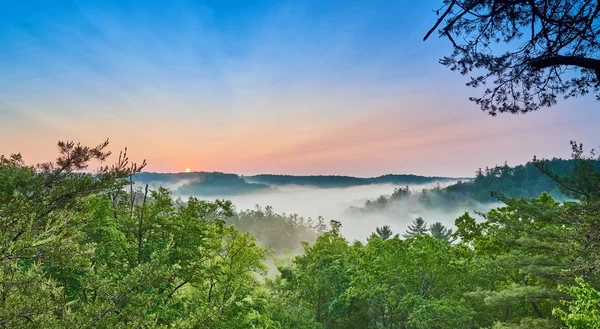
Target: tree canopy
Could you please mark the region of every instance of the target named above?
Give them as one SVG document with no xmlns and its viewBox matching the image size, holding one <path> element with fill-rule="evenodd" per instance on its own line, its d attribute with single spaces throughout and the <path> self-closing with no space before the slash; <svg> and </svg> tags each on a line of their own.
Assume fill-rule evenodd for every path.
<svg viewBox="0 0 600 329">
<path fill-rule="evenodd" d="M 328 228 L 320 216 L 316 222 L 294 215 L 276 214 L 271 207 L 236 212 L 229 200 L 174 199 L 168 188 L 135 188 L 131 176 L 141 170 L 122 153 L 115 165 L 100 167 L 94 174 L 82 172 L 91 160 L 108 160 L 107 141 L 94 148 L 60 142 L 57 161 L 28 167 L 19 154 L 0 158 L 0 327 L 15 328 L 300 328 L 310 329 L 391 328 L 397 329 L 436 328 L 580 328 L 599 327 L 600 247 L 600 175 L 596 170 L 597 158 L 583 156 L 581 146 L 573 142 L 574 169 L 564 177 L 548 173 L 575 201 L 558 202 L 546 193 L 530 199 L 502 197 L 506 205 L 481 214 L 482 220 L 477 220 L 466 213 L 455 220 L 456 233 L 437 222 L 429 226 L 422 217 L 415 218 L 403 239 L 387 225 L 376 228 L 366 242 L 349 242 L 341 234 L 341 223 L 333 220 Z M 269 276 L 267 257 L 277 251 L 299 245 L 293 258 L 272 258 L 278 271 Z M 412 196 L 407 188 L 395 193 L 402 199 Z M 537 162 L 542 170 L 549 171 L 548 162 Z"/>
<path fill-rule="evenodd" d="M 435 11 L 439 18 L 425 36 L 425 40 L 438 29 L 440 37 L 448 38 L 454 48 L 452 54 L 440 60 L 443 65 L 470 77 L 467 86 L 484 88 L 483 95 L 469 98 L 491 115 L 504 112 L 515 113 L 524 113 L 555 105 L 559 96 L 567 98 L 591 94 L 600 100 L 600 41 L 598 35 L 600 28 L 600 2 L 591 0 L 444 0 L 442 6 Z"/>
</svg>

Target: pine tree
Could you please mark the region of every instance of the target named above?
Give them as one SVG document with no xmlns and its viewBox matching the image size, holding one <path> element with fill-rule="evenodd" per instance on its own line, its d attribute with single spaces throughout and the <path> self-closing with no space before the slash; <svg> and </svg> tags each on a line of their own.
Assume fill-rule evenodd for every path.
<svg viewBox="0 0 600 329">
<path fill-rule="evenodd" d="M 421 236 L 425 235 L 428 231 L 427 226 L 427 224 L 422 217 L 417 217 L 417 218 L 413 220 L 412 225 L 409 225 L 406 234 L 402 235 L 406 238 L 411 238 L 417 236 Z"/>
<path fill-rule="evenodd" d="M 384 225 L 384 226 L 376 228 L 376 232 L 379 237 L 384 240 L 386 240 L 392 237 L 393 233 L 389 225 Z"/>
<path fill-rule="evenodd" d="M 438 222 L 434 223 L 434 224 L 430 225 L 429 230 L 431 234 L 434 238 L 444 241 L 448 243 L 451 243 L 455 241 L 455 238 L 452 237 L 452 233 L 453 233 L 452 229 L 447 229 L 442 223 Z"/>
</svg>

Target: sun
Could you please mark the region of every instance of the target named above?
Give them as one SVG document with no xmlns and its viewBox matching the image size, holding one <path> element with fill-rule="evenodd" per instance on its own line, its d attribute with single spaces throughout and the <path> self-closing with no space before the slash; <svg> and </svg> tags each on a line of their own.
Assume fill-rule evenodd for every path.
<svg viewBox="0 0 600 329">
<path fill-rule="evenodd" d="M 185 172 L 188 173 L 192 172 L 191 171 L 191 169 L 189 168 L 185 168 Z"/>
</svg>

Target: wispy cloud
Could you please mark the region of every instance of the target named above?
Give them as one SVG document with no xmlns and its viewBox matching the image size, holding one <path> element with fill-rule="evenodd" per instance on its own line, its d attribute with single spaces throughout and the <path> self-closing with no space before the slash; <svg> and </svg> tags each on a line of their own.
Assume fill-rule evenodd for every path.
<svg viewBox="0 0 600 329">
<path fill-rule="evenodd" d="M 424 44 L 421 39 L 436 0 L 415 6 L 402 2 L 245 1 L 240 3 L 179 1 L 167 3 L 156 1 L 134 2 L 122 1 L 82 2 L 78 5 L 54 2 L 41 6 L 27 1 L 1 5 L 0 20 L 0 123 L 13 138 L 0 141 L 0 151 L 26 149 L 34 162 L 45 160 L 57 139 L 72 139 L 93 144 L 109 136 L 118 148 L 126 145 L 142 157 L 148 158 L 151 170 L 177 171 L 184 167 L 243 172 L 342 173 L 364 175 L 394 171 L 448 174 L 468 174 L 479 163 L 528 159 L 539 150 L 560 154 L 562 139 L 591 140 L 594 135 L 589 123 L 600 121 L 594 113 L 573 111 L 569 107 L 585 107 L 589 102 L 570 103 L 537 116 L 488 118 L 465 99 L 476 92 L 464 88 L 464 79 L 444 70 L 436 60 L 449 50 L 447 44 L 434 40 Z"/>
</svg>

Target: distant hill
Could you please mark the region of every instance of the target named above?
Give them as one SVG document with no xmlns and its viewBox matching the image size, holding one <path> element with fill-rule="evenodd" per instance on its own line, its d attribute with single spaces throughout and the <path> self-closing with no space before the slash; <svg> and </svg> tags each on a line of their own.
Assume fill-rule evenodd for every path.
<svg viewBox="0 0 600 329">
<path fill-rule="evenodd" d="M 144 172 L 134 175 L 134 182 L 142 184 L 148 184 L 170 188 L 175 194 L 181 194 L 203 196 L 226 196 L 246 194 L 270 188 L 269 185 L 257 183 L 249 183 L 240 176 L 235 174 L 216 172 L 167 173 Z"/>
<path fill-rule="evenodd" d="M 216 173 L 212 173 L 205 176 L 202 180 L 192 181 L 181 186 L 176 191 L 176 193 L 192 195 L 215 196 L 224 196 L 246 194 L 270 188 L 269 185 L 257 183 L 250 183 L 246 181 L 241 177 L 235 174 Z"/>
<path fill-rule="evenodd" d="M 177 184 L 178 182 L 187 181 L 203 180 L 209 176 L 223 174 L 218 172 L 202 172 L 180 173 L 168 173 L 146 172 L 142 172 L 134 175 L 134 180 L 141 183 L 156 183 L 157 185 L 161 184 Z"/>
<path fill-rule="evenodd" d="M 523 165 L 511 166 L 506 164 L 499 166 L 477 170 L 474 178 L 466 181 L 461 179 L 456 183 L 443 188 L 438 187 L 422 191 L 402 188 L 398 188 L 389 195 L 381 195 L 365 202 L 364 206 L 351 208 L 356 211 L 378 211 L 391 207 L 399 201 L 410 199 L 413 205 L 424 207 L 455 207 L 460 204 L 485 203 L 498 202 L 498 197 L 490 193 L 493 191 L 506 197 L 523 198 L 537 197 L 544 192 L 548 193 L 557 200 L 564 200 L 568 197 L 563 194 L 556 182 L 537 168 L 534 162 L 530 161 Z M 550 160 L 544 160 L 545 167 L 556 176 L 561 177 L 573 175 L 575 166 L 577 160 L 554 158 Z M 600 161 L 593 161 L 596 171 L 600 171 Z"/>
<path fill-rule="evenodd" d="M 273 175 L 269 174 L 250 176 L 241 176 L 236 174 L 215 172 L 167 173 L 143 172 L 133 176 L 136 183 L 168 187 L 178 194 L 187 194 L 203 196 L 225 196 L 247 194 L 280 186 L 291 185 L 311 186 L 321 188 L 339 188 L 377 184 L 394 184 L 399 185 L 422 184 L 452 180 L 457 178 L 420 176 L 409 174 L 392 174 L 369 178 L 363 178 L 348 176 L 322 175 L 305 176 L 283 175 Z"/>
<path fill-rule="evenodd" d="M 348 187 L 375 184 L 396 184 L 400 185 L 413 184 L 422 184 L 453 180 L 457 178 L 443 177 L 438 177 L 420 176 L 409 174 L 391 174 L 370 178 L 361 178 L 349 176 L 323 175 L 300 176 L 288 175 L 283 175 L 261 174 L 263 175 L 248 176 L 244 177 L 246 181 L 266 184 L 275 186 L 292 185 L 306 185 L 324 188 L 333 188 Z"/>
<path fill-rule="evenodd" d="M 491 195 L 490 191 L 498 192 L 510 197 L 522 197 L 529 198 L 539 196 L 542 192 L 546 192 L 558 199 L 562 199 L 565 197 L 557 185 L 556 182 L 539 170 L 531 160 L 525 164 L 512 167 L 507 164 L 490 168 L 481 169 L 477 170 L 475 178 L 467 182 L 459 182 L 444 189 L 445 194 L 454 198 L 462 198 L 467 197 L 480 202 L 493 202 L 498 199 Z M 546 168 L 555 175 L 561 177 L 573 175 L 576 161 L 572 159 L 568 159 L 553 158 L 544 162 Z M 593 161 L 594 166 L 596 171 L 600 171 L 600 161 Z"/>
</svg>

